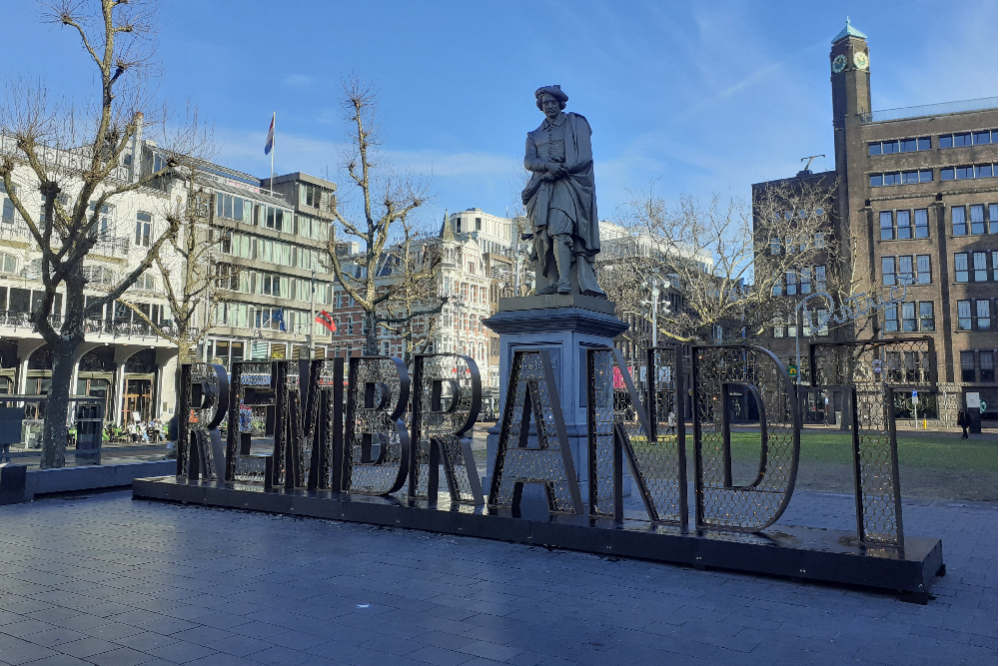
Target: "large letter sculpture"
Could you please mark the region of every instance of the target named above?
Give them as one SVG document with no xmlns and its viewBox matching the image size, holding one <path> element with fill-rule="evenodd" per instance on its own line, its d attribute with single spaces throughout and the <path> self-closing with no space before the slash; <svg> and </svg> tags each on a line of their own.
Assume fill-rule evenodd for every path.
<svg viewBox="0 0 1000 666">
<path fill-rule="evenodd" d="M 696 522 L 697 528 L 716 528 L 747 532 L 758 532 L 773 524 L 785 510 L 793 491 L 799 455 L 800 416 L 793 387 L 783 364 L 768 350 L 750 345 L 693 346 L 692 355 Z M 751 388 L 760 410 L 760 457 L 753 481 L 743 486 L 733 483 L 728 412 L 732 407 L 729 396 L 732 389 Z"/>
<path fill-rule="evenodd" d="M 857 530 L 859 542 L 872 546 L 903 547 L 904 538 L 895 424 L 895 397 L 897 393 L 907 394 L 916 389 L 933 393 L 936 383 L 933 369 L 937 368 L 933 340 L 929 338 L 878 340 L 811 345 L 812 386 L 845 396 L 849 400 L 840 413 L 851 423 Z"/>
<path fill-rule="evenodd" d="M 308 488 L 325 490 L 342 487 L 343 467 L 343 402 L 344 358 L 312 361 L 306 424 L 304 428 L 304 438 L 313 443 L 309 469 Z"/>
<path fill-rule="evenodd" d="M 502 425 L 496 457 L 489 502 L 492 507 L 511 509 L 516 515 L 520 509 L 520 501 L 524 483 L 538 483 L 544 486 L 550 511 L 554 513 L 573 513 L 580 514 L 584 511 L 563 417 L 549 353 L 542 351 L 515 351 L 512 361 Z M 532 412 L 536 428 L 537 446 L 529 448 L 529 434 Z"/>
<path fill-rule="evenodd" d="M 266 418 L 261 418 L 267 411 L 272 410 L 274 405 L 273 368 L 271 362 L 238 362 L 232 364 L 232 391 L 229 408 L 226 455 L 225 482 L 247 484 L 261 483 L 270 488 L 273 475 L 272 467 L 273 459 L 271 455 L 251 455 L 251 444 L 254 428 L 266 430 Z"/>
<path fill-rule="evenodd" d="M 477 364 L 471 357 L 454 354 L 429 354 L 415 356 L 412 414 L 412 448 L 409 475 L 409 496 L 437 502 L 439 465 L 443 464 L 447 482 L 452 501 L 479 505 L 483 503 L 482 490 L 471 448 L 471 443 L 467 437 L 475 422 L 481 404 L 481 383 Z"/>
<path fill-rule="evenodd" d="M 647 377 L 653 378 L 648 403 L 651 407 L 649 413 L 644 408 L 618 349 L 588 349 L 588 453 L 590 492 L 590 512 L 593 516 L 622 518 L 622 451 L 626 455 L 638 492 L 652 522 L 687 526 L 687 491 L 683 412 L 668 419 L 671 409 L 683 404 L 681 374 L 677 370 L 681 365 L 681 350 L 679 346 L 674 350 L 650 350 Z"/>
<path fill-rule="evenodd" d="M 406 480 L 410 447 L 408 433 L 402 420 L 409 398 L 409 377 L 405 366 L 400 359 L 386 357 L 355 357 L 350 359 L 345 450 L 345 467 L 341 490 L 380 495 L 392 493 L 402 488 Z"/>
<path fill-rule="evenodd" d="M 225 418 L 229 402 L 229 378 L 224 366 L 198 363 L 194 364 L 183 364 L 181 368 L 181 392 L 178 411 L 177 476 L 187 476 L 189 480 L 203 479 L 208 480 L 223 478 L 225 456 L 218 427 Z"/>
</svg>

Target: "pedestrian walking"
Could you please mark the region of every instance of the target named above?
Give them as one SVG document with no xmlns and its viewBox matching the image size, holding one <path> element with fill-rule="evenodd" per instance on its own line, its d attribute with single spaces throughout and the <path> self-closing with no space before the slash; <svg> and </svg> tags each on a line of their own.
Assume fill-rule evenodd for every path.
<svg viewBox="0 0 1000 666">
<path fill-rule="evenodd" d="M 673 410 L 669 412 L 667 419 L 667 426 L 668 434 L 676 434 L 676 418 L 675 413 Z"/>
<path fill-rule="evenodd" d="M 10 454 L 10 442 L 2 442 L 0 445 L 0 462 L 4 462 L 8 463 L 12 462 Z"/>
<path fill-rule="evenodd" d="M 962 428 L 962 432 L 961 439 L 968 439 L 968 430 L 971 424 L 971 419 L 967 409 L 960 409 L 958 416 L 958 420 L 957 424 Z"/>
</svg>

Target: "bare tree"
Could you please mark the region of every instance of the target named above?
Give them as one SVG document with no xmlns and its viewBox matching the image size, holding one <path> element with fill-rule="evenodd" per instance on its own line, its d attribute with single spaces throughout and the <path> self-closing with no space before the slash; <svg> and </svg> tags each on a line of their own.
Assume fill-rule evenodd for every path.
<svg viewBox="0 0 1000 666">
<path fill-rule="evenodd" d="M 41 467 L 58 467 L 64 465 L 70 385 L 77 347 L 84 341 L 84 322 L 89 312 L 95 312 L 119 298 L 154 262 L 161 247 L 177 232 L 176 220 L 169 222 L 131 271 L 126 272 L 104 295 L 84 305 L 84 260 L 99 241 L 98 224 L 105 205 L 156 180 L 208 142 L 193 112 L 179 128 L 169 132 L 164 109 L 153 115 L 147 85 L 152 74 L 154 3 L 137 0 L 57 0 L 41 3 L 45 18 L 72 31 L 80 39 L 84 55 L 97 69 L 95 97 L 80 103 L 50 101 L 44 84 L 10 83 L 0 115 L 0 131 L 5 139 L 0 153 L 0 171 L 7 193 L 39 248 L 44 295 L 31 320 L 53 353 L 53 370 L 44 428 Z M 143 123 L 151 130 L 160 127 L 159 146 L 167 158 L 160 168 L 152 168 L 137 176 L 124 167 L 123 157 Z M 66 311 L 58 327 L 50 317 L 58 290 L 65 290 Z M 42 213 L 36 216 L 26 203 L 35 191 L 42 194 Z"/>
<path fill-rule="evenodd" d="M 410 221 L 402 221 L 404 239 L 388 250 L 388 264 L 391 268 L 391 280 L 396 283 L 396 287 L 380 309 L 378 320 L 380 325 L 398 334 L 403 344 L 403 360 L 409 367 L 414 354 L 424 353 L 431 341 L 437 324 L 438 315 L 449 300 L 448 296 L 441 296 L 440 267 L 442 260 L 440 245 L 429 238 L 415 236 Z"/>
<path fill-rule="evenodd" d="M 343 104 L 352 127 L 351 146 L 346 157 L 344 168 L 350 181 L 361 198 L 360 210 L 353 214 L 339 201 L 334 213 L 336 221 L 328 247 L 329 258 L 336 280 L 364 311 L 365 354 L 378 354 L 378 331 L 380 327 L 396 326 L 440 311 L 444 301 L 416 306 L 417 299 L 410 299 L 411 306 L 404 312 L 393 308 L 412 286 L 411 281 L 433 280 L 437 265 L 425 266 L 410 273 L 407 280 L 391 278 L 393 267 L 400 259 L 392 253 L 393 240 L 401 237 L 402 246 L 409 248 L 414 233 L 408 217 L 427 202 L 426 188 L 409 178 L 396 178 L 389 169 L 379 170 L 378 149 L 381 144 L 376 123 L 378 92 L 372 85 L 354 77 L 345 82 Z M 347 257 L 338 252 L 346 239 L 357 239 L 363 247 L 359 255 Z"/>
<path fill-rule="evenodd" d="M 830 210 L 835 189 L 828 184 L 807 183 L 796 187 L 781 186 L 767 191 L 751 204 L 715 197 L 705 206 L 691 196 L 682 196 L 672 205 L 648 192 L 633 195 L 627 206 L 624 236 L 607 243 L 609 251 L 601 253 L 601 283 L 618 306 L 620 314 L 651 322 L 651 308 L 648 304 L 651 276 L 662 289 L 674 291 L 676 307 L 660 310 L 657 322 L 659 336 L 687 342 L 752 337 L 758 335 L 787 309 L 787 300 L 780 297 L 788 273 L 805 278 L 818 257 L 839 253 L 837 238 L 831 233 Z"/>
</svg>

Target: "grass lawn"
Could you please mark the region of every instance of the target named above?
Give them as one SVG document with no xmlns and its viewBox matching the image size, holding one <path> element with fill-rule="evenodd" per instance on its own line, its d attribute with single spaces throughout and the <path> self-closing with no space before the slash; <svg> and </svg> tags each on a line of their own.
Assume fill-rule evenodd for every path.
<svg viewBox="0 0 1000 666">
<path fill-rule="evenodd" d="M 898 455 L 901 466 L 944 469 L 959 471 L 997 472 L 997 441 L 960 440 L 957 434 L 930 434 L 914 436 L 905 434 L 897 434 Z M 849 433 L 835 432 L 805 432 L 801 436 L 800 461 L 812 461 L 851 464 L 851 438 Z M 735 459 L 758 459 L 760 436 L 756 433 L 738 432 L 732 434 L 732 454 Z"/>
</svg>

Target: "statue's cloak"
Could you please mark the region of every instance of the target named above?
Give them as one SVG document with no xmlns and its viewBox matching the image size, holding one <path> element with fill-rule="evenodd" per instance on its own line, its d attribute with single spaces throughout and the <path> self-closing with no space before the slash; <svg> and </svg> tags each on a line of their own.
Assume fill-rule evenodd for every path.
<svg viewBox="0 0 1000 666">
<path fill-rule="evenodd" d="M 574 224 L 572 231 L 574 254 L 583 255 L 591 262 L 600 249 L 600 244 L 593 161 L 591 146 L 591 129 L 585 117 L 575 113 L 564 113 L 559 127 L 564 148 L 565 166 L 569 173 L 568 177 L 553 181 L 544 181 L 545 165 L 549 163 L 549 158 L 544 149 L 555 132 L 548 129 L 552 124 L 547 119 L 535 130 L 527 134 L 524 168 L 532 172 L 532 176 L 522 193 L 522 201 L 526 207 L 528 216 L 534 227 L 548 226 L 549 211 L 554 209 L 563 211 Z M 550 233 L 562 233 L 563 230 L 551 229 Z M 544 148 L 540 154 L 539 145 Z"/>
</svg>

